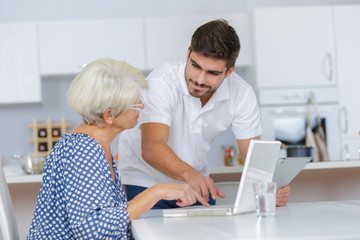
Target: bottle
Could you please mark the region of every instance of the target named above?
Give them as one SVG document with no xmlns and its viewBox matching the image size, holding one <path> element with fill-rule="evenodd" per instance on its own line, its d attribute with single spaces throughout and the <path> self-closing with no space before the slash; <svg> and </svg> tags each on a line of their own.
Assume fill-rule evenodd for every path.
<svg viewBox="0 0 360 240">
<path fill-rule="evenodd" d="M 244 165 L 242 161 L 241 156 L 242 155 L 238 154 L 238 158 L 237 161 L 238 159 L 238 164 L 239 166 Z"/>
<path fill-rule="evenodd" d="M 228 147 L 230 148 L 225 148 L 224 151 L 224 162 L 225 166 L 233 166 L 234 164 L 234 151 L 232 147 Z"/>
</svg>

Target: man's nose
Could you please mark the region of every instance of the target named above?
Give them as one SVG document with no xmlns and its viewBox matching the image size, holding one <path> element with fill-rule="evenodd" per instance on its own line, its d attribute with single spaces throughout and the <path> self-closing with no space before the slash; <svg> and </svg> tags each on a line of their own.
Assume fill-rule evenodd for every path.
<svg viewBox="0 0 360 240">
<path fill-rule="evenodd" d="M 197 82 L 201 87 L 201 85 L 205 85 L 206 81 L 206 73 L 202 71 L 202 72 L 198 75 Z"/>
</svg>

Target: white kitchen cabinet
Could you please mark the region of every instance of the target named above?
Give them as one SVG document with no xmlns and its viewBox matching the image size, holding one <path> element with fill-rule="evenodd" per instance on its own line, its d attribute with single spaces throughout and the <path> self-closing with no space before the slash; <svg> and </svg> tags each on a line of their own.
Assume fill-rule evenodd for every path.
<svg viewBox="0 0 360 240">
<path fill-rule="evenodd" d="M 39 22 L 39 29 L 40 59 L 41 75 L 71 74 L 75 74 L 79 72 L 85 64 L 100 58 L 111 58 L 118 60 L 125 61 L 133 66 L 141 69 L 145 68 L 144 34 L 143 23 L 143 19 L 139 18 L 124 18 L 122 19 L 107 19 L 67 21 Z"/>
<path fill-rule="evenodd" d="M 22 23 L 4 23 L 0 24 L 0 103 L 3 104 L 17 103 L 40 102 L 41 100 L 40 78 L 39 71 L 38 55 L 37 34 L 37 24 L 32 22 L 26 22 Z"/>
<path fill-rule="evenodd" d="M 351 138 L 343 137 L 342 140 L 342 147 L 341 151 L 342 159 L 345 160 L 359 160 L 360 158 L 360 136 L 356 137 L 358 138 Z"/>
<path fill-rule="evenodd" d="M 333 21 L 333 8 L 330 6 L 313 6 L 309 7 L 285 7 L 254 9 L 254 35 L 257 83 L 258 87 L 282 87 L 305 86 L 317 86 L 332 85 L 336 84 L 334 40 Z"/>
<path fill-rule="evenodd" d="M 342 6 L 334 6 L 335 25 L 337 53 L 338 78 L 340 93 L 340 104 L 342 109 L 341 116 L 343 141 L 353 140 L 349 142 L 357 141 L 356 139 L 360 140 L 359 134 L 360 130 L 360 68 L 359 60 L 360 58 L 360 5 L 346 5 Z M 349 148 L 353 149 L 356 145 Z"/>
<path fill-rule="evenodd" d="M 185 60 L 188 47 L 190 46 L 191 38 L 196 29 L 203 24 L 209 21 L 222 18 L 228 21 L 231 26 L 233 26 L 240 38 L 241 48 L 239 56 L 235 66 L 249 66 L 252 62 L 252 47 L 250 37 L 248 15 L 240 13 L 239 14 L 213 15 L 206 15 L 167 17 L 150 17 L 145 19 L 146 39 L 146 44 L 147 66 L 149 70 L 155 68 L 167 61 L 172 61 Z"/>
</svg>

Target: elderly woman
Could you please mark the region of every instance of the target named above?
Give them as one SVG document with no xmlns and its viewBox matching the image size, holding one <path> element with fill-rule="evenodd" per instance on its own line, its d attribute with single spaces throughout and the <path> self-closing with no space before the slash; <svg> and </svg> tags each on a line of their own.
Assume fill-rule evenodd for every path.
<svg viewBox="0 0 360 240">
<path fill-rule="evenodd" d="M 109 59 L 100 59 L 87 65 L 72 82 L 67 94 L 69 105 L 83 117 L 83 123 L 68 133 L 63 135 L 54 147 L 47 159 L 44 167 L 43 178 L 29 234 L 27 239 L 105 239 L 127 239 L 130 235 L 128 228 L 130 221 L 138 217 L 144 213 L 160 200 L 177 200 L 178 206 L 187 206 L 199 201 L 205 205 L 209 204 L 187 184 L 158 184 L 148 189 L 128 203 L 124 193 L 113 157 L 110 151 L 110 146 L 115 137 L 121 132 L 127 129 L 132 128 L 137 124 L 140 110 L 144 108 L 140 96 L 141 88 L 147 88 L 147 83 L 142 73 L 124 62 L 120 62 Z"/>
</svg>

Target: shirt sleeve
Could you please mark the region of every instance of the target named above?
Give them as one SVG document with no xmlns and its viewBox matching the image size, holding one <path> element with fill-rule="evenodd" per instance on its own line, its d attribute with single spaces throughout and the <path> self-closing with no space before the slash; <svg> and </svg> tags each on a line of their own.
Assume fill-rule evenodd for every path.
<svg viewBox="0 0 360 240">
<path fill-rule="evenodd" d="M 236 106 L 236 111 L 235 116 L 232 122 L 232 130 L 234 134 L 236 139 L 246 139 L 256 137 L 262 135 L 262 130 L 260 118 L 260 111 L 258 105 L 256 96 L 252 88 L 248 88 L 241 94 L 238 95 L 241 97 Z"/>
<path fill-rule="evenodd" d="M 72 157 L 73 159 L 67 168 L 67 172 L 64 177 L 65 185 L 65 201 L 70 226 L 75 238 L 88 239 L 101 239 L 105 238 L 116 239 L 126 239 L 129 221 L 129 215 L 126 210 L 127 206 L 127 202 L 125 198 L 121 200 L 114 192 L 115 185 L 111 187 L 111 181 L 109 169 L 106 165 L 106 160 L 102 158 L 103 152 L 98 149 L 93 149 L 90 145 L 90 150 L 86 150 L 89 146 L 80 146 L 74 153 Z"/>
<path fill-rule="evenodd" d="M 168 73 L 164 73 L 162 69 L 157 69 L 148 76 L 147 78 L 149 82 L 149 90 L 143 90 L 142 95 L 145 106 L 140 115 L 139 121 L 139 125 L 146 123 L 153 122 L 162 123 L 170 126 L 172 121 L 172 116 L 174 107 L 173 106 L 177 104 L 176 94 L 172 91 L 176 91 L 176 88 L 170 79 L 173 78 Z"/>
</svg>

